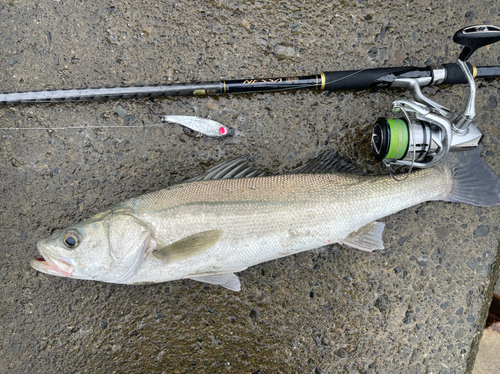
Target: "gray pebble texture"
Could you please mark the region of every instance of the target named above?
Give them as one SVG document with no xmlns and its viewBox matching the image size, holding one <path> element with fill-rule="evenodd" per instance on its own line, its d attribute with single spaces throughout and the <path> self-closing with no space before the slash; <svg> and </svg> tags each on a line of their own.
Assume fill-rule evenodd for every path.
<svg viewBox="0 0 500 374">
<path fill-rule="evenodd" d="M 384 235 L 385 250 L 368 253 L 337 245 L 257 265 L 241 273 L 242 289 L 239 293 L 189 280 L 146 286 L 126 286 L 59 278 L 37 273 L 28 264 L 38 254 L 35 243 L 57 228 L 63 228 L 92 215 L 114 203 L 195 177 L 217 162 L 250 153 L 255 165 L 271 173 L 283 173 L 328 149 L 337 149 L 371 173 L 387 173 L 371 155 L 369 143 L 372 126 L 377 117 L 389 115 L 391 101 L 411 95 L 404 91 L 318 93 L 306 91 L 246 95 L 8 106 L 0 107 L 0 127 L 117 126 L 121 128 L 0 131 L 0 373 L 337 373 L 463 373 L 471 371 L 498 270 L 499 209 L 440 202 L 422 204 L 384 219 L 387 226 Z M 470 24 L 500 24 L 500 9 L 495 1 L 391 1 L 261 2 L 237 0 L 199 1 L 24 1 L 0 2 L 0 92 L 127 85 L 141 85 L 246 78 L 310 75 L 326 71 L 404 65 L 420 66 L 454 62 L 461 49 L 451 41 L 455 31 Z M 477 124 L 484 135 L 483 159 L 500 175 L 498 81 L 480 81 L 477 90 Z M 236 130 L 230 139 L 201 138 L 171 123 L 156 127 L 130 127 L 161 123 L 159 114 L 209 117 Z M 424 89 L 426 94 L 454 110 L 461 109 L 469 91 L 463 86 Z M 479 50 L 470 61 L 477 65 L 496 65 L 500 59 L 500 44 Z"/>
</svg>

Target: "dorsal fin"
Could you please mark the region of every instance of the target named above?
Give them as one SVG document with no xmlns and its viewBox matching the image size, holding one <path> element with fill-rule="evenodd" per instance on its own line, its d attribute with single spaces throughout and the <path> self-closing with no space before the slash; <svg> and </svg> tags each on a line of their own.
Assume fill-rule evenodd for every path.
<svg viewBox="0 0 500 374">
<path fill-rule="evenodd" d="M 325 152 L 303 165 L 289 172 L 288 174 L 326 174 L 338 172 L 339 173 L 349 173 L 359 175 L 364 175 L 365 173 L 348 158 L 344 156 L 339 152 L 335 150 L 330 150 Z"/>
<path fill-rule="evenodd" d="M 264 176 L 267 174 L 259 170 L 252 166 L 248 163 L 248 155 L 222 162 L 210 168 L 204 173 L 196 177 L 187 180 L 185 182 L 214 180 L 243 178 Z"/>
</svg>

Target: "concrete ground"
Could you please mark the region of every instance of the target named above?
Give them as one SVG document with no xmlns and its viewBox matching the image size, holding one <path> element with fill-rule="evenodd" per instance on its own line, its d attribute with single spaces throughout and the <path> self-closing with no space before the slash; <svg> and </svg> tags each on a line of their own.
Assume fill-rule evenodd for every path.
<svg viewBox="0 0 500 374">
<path fill-rule="evenodd" d="M 197 175 L 219 161 L 249 153 L 257 166 L 275 173 L 285 172 L 327 149 L 338 149 L 372 174 L 387 172 L 370 156 L 369 139 L 374 119 L 387 114 L 392 100 L 409 95 L 403 91 L 322 93 L 302 91 L 205 98 L 195 97 L 0 107 L 0 128 L 27 127 L 124 126 L 117 128 L 53 130 L 0 130 L 0 372 L 5 373 L 185 373 L 189 372 L 212 373 L 385 373 L 464 373 L 472 370 L 498 269 L 499 209 L 438 202 L 423 204 L 386 218 L 385 251 L 367 253 L 336 245 L 255 266 L 241 273 L 242 291 L 238 293 L 188 280 L 148 286 L 127 286 L 58 278 L 37 273 L 28 264 L 37 254 L 35 243 L 57 228 L 64 228 L 126 198 L 172 185 Z M 193 81 L 307 75 L 324 71 L 403 65 L 434 65 L 455 61 L 460 49 L 450 39 L 456 30 L 471 24 L 499 24 L 500 9 L 495 1 L 330 1 L 326 2 L 182 1 L 13 1 L 0 2 L 0 92 L 103 86 L 156 84 Z M 483 158 L 500 175 L 498 124 L 499 82 L 477 82 L 477 125 L 484 134 Z M 218 140 L 192 137 L 177 126 L 131 128 L 126 126 L 160 123 L 155 113 L 208 116 L 237 130 L 233 138 Z M 455 111 L 462 108 L 468 92 L 465 87 L 428 88 L 424 92 Z M 498 65 L 500 44 L 477 52 L 470 61 L 476 65 Z"/>
</svg>

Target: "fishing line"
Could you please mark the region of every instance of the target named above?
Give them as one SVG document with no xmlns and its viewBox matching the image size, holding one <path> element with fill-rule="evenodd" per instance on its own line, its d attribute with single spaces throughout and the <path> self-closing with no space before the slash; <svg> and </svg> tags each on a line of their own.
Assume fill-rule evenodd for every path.
<svg viewBox="0 0 500 374">
<path fill-rule="evenodd" d="M 18 127 L 4 128 L 0 128 L 0 130 L 55 130 L 78 129 L 82 129 L 105 128 L 133 128 L 156 127 L 161 127 L 166 125 L 164 124 L 147 124 L 149 125 L 143 124 L 145 125 L 132 125 L 128 126 L 110 125 L 86 126 L 80 126 L 58 127 Z"/>
<path fill-rule="evenodd" d="M 124 126 L 116 125 L 101 125 L 79 126 L 57 127 L 18 127 L 4 128 L 0 128 L 0 130 L 59 130 L 74 129 L 78 129 L 113 128 L 136 128 L 153 127 L 157 127 L 166 126 L 166 122 L 161 124 L 148 124 Z M 156 112 L 153 108 L 149 107 L 149 108 L 155 115 L 162 116 Z"/>
</svg>

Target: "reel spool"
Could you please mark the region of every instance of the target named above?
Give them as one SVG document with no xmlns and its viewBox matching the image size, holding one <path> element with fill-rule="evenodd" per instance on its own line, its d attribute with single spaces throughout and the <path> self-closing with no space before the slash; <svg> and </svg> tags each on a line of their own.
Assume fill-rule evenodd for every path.
<svg viewBox="0 0 500 374">
<path fill-rule="evenodd" d="M 458 142 L 467 139 L 476 140 L 476 147 L 481 135 L 477 129 L 470 131 L 462 136 L 454 136 L 450 120 L 443 113 L 443 106 L 439 111 L 431 109 L 425 105 L 411 101 L 400 100 L 392 103 L 392 110 L 395 115 L 400 114 L 399 118 L 387 119 L 382 117 L 377 120 L 373 129 L 371 143 L 372 151 L 377 160 L 383 161 L 386 166 L 395 165 L 403 165 L 411 167 L 426 168 L 437 163 L 447 154 L 451 147 L 450 141 L 455 140 L 455 147 L 462 146 Z"/>
<path fill-rule="evenodd" d="M 437 142 L 431 139 L 441 139 L 441 131 L 437 128 L 432 129 L 430 123 L 423 121 L 413 120 L 409 126 L 406 120 L 401 118 L 393 119 L 388 119 L 381 117 L 375 123 L 372 135 L 372 150 L 377 160 L 381 161 L 385 159 L 424 162 L 428 154 L 434 154 L 438 149 Z"/>
</svg>

